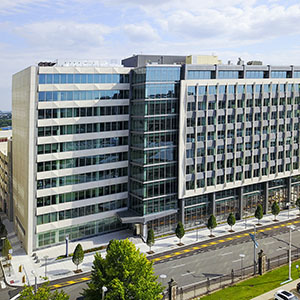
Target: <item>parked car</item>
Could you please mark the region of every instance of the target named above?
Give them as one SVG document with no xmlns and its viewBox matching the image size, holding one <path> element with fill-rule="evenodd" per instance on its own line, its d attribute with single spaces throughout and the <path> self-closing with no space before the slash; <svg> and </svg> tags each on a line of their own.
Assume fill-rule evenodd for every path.
<svg viewBox="0 0 300 300">
<path fill-rule="evenodd" d="M 293 293 L 283 290 L 279 290 L 275 293 L 274 298 L 276 300 L 298 300 L 300 299 L 293 294 Z"/>
<path fill-rule="evenodd" d="M 300 294 L 300 282 L 299 282 L 296 287 L 297 292 L 299 292 Z"/>
</svg>

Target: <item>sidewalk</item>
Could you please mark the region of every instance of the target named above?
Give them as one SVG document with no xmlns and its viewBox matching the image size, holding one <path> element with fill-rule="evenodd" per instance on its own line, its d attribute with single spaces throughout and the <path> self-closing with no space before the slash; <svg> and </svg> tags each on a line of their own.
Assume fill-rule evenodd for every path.
<svg viewBox="0 0 300 300">
<path fill-rule="evenodd" d="M 35 273 L 39 283 L 46 281 L 41 277 L 47 276 L 49 281 L 55 280 L 68 277 L 74 274 L 76 267 L 73 263 L 71 258 L 65 258 L 60 260 L 56 260 L 57 257 L 65 254 L 65 244 L 60 245 L 40 250 L 34 251 L 38 257 L 39 261 L 38 263 L 35 258 L 26 254 L 20 243 L 14 233 L 12 225 L 4 215 L 0 214 L 2 220 L 8 231 L 8 237 L 11 242 L 13 249 L 11 270 L 5 267 L 5 274 L 6 282 L 13 286 L 23 286 L 22 277 L 26 275 L 26 284 L 33 285 L 35 280 L 33 273 Z M 141 252 L 146 253 L 150 248 L 139 238 L 133 237 L 131 231 L 125 230 L 117 232 L 73 242 L 69 242 L 69 253 L 73 252 L 79 242 L 84 250 L 108 244 L 111 239 L 122 239 L 129 238 Z M 152 249 L 156 254 L 164 252 L 174 248 L 180 248 L 178 245 L 178 238 L 174 235 L 156 239 L 155 244 Z M 198 230 L 198 241 L 196 241 L 197 234 L 197 230 L 188 231 L 182 239 L 185 246 L 204 241 L 209 240 L 209 231 L 206 227 Z M 246 228 L 244 220 L 237 221 L 233 228 L 236 233 L 253 228 L 253 225 L 257 223 L 257 219 L 252 218 L 247 220 Z M 79 267 L 83 272 L 89 272 L 93 263 L 95 252 L 86 254 L 83 262 Z M 219 224 L 213 233 L 216 237 L 221 237 L 229 234 L 230 225 L 224 224 Z M 265 215 L 260 222 L 263 225 L 273 224 L 274 215 Z M 283 211 L 276 217 L 280 221 L 284 221 L 288 220 L 288 211 Z M 294 209 L 289 211 L 289 218 L 292 219 L 298 216 L 298 209 Z M 23 265 L 23 271 L 18 273 L 19 265 Z M 100 253 L 105 256 L 105 250 L 100 251 Z M 48 256 L 46 265 L 44 257 Z"/>
</svg>

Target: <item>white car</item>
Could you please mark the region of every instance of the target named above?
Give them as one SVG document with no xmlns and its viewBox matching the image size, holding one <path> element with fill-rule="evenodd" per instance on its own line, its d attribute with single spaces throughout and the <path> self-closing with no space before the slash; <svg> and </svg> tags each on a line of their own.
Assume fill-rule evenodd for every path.
<svg viewBox="0 0 300 300">
<path fill-rule="evenodd" d="M 300 299 L 293 294 L 293 293 L 283 290 L 279 290 L 275 293 L 274 298 L 276 300 L 298 300 Z"/>
</svg>

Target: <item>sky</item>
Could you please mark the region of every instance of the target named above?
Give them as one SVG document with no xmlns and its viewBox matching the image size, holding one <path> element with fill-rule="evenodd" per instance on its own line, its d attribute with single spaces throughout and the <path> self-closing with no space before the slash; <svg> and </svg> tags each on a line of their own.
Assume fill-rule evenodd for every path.
<svg viewBox="0 0 300 300">
<path fill-rule="evenodd" d="M 249 60 L 262 60 L 264 64 L 283 65 L 300 65 L 300 4 L 299 0 L 181 0 L 0 0 L 0 110 L 11 110 L 11 87 L 12 75 L 31 65 L 35 65 L 40 61 L 53 61 L 57 59 L 65 59 L 120 60 L 133 54 L 166 54 L 173 55 L 212 54 L 217 55 L 225 64 L 229 59 L 235 64 L 240 56 L 245 62 Z"/>
</svg>

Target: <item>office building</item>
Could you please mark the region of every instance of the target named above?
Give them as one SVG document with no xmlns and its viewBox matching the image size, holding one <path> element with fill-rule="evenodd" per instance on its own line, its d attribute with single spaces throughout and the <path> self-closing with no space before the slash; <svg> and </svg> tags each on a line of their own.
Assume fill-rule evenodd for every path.
<svg viewBox="0 0 300 300">
<path fill-rule="evenodd" d="M 12 186 L 12 130 L 0 130 L 0 207 L 3 212 L 7 215 L 10 221 L 13 221 L 13 209 Z"/>
<path fill-rule="evenodd" d="M 146 237 L 148 228 L 152 228 L 157 235 L 173 231 L 178 221 L 184 222 L 186 229 L 204 223 L 212 213 L 220 220 L 225 220 L 231 211 L 239 218 L 253 214 L 258 203 L 262 203 L 265 213 L 270 211 L 272 202 L 278 201 L 283 210 L 291 205 L 300 194 L 299 160 L 300 66 L 269 66 L 254 62 L 223 65 L 215 56 L 183 56 L 137 55 L 123 60 L 120 67 L 101 67 L 78 64 L 66 65 L 43 63 L 15 74 L 13 80 L 13 180 L 15 223 L 27 251 L 64 242 L 66 235 L 72 240 L 130 227 L 139 236 Z"/>
</svg>

